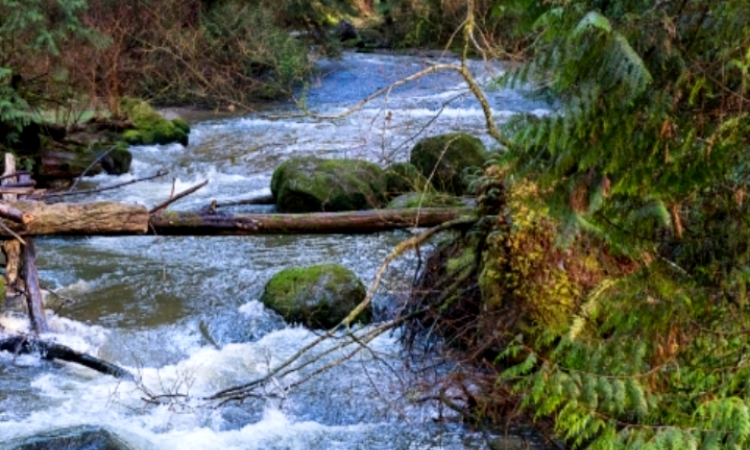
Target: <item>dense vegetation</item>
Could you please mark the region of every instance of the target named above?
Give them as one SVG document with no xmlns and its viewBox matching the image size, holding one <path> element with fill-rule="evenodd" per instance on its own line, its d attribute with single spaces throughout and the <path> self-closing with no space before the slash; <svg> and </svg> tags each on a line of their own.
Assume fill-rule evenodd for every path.
<svg viewBox="0 0 750 450">
<path fill-rule="evenodd" d="M 102 0 L 0 0 L 0 136 L 9 142 L 43 111 L 57 110 L 74 116 L 98 103 L 117 115 L 121 96 L 132 95 L 167 103 L 228 106 L 285 93 L 309 74 L 308 44 L 290 37 L 289 29 L 306 29 L 319 38 L 332 18 L 356 9 L 382 13 L 385 34 L 402 45 L 470 44 L 478 54 L 527 55 L 529 61 L 498 82 L 510 86 L 535 86 L 536 93 L 554 98 L 559 112 L 546 117 L 516 117 L 503 127 L 505 151 L 480 178 L 482 227 L 467 235 L 462 246 L 442 249 L 450 260 L 444 275 L 455 278 L 450 291 L 435 296 L 440 308 L 434 320 L 444 319 L 444 336 L 460 340 L 460 350 L 483 363 L 490 382 L 470 398 L 474 416 L 481 419 L 520 408 L 548 424 L 570 445 L 589 448 L 745 448 L 750 441 L 750 301 L 750 202 L 748 195 L 750 139 L 750 4 L 745 0 L 555 0 L 437 1 L 399 0 L 371 2 L 285 0 L 252 2 L 236 0 L 110 2 Z M 475 34 L 454 32 L 468 23 Z M 445 330 L 460 325 L 463 335 Z M 473 22 L 464 21 L 471 6 Z"/>
<path fill-rule="evenodd" d="M 503 238 L 488 238 L 484 258 L 483 301 L 511 302 L 520 296 L 514 289 L 525 288 L 526 314 L 493 323 L 504 349 L 494 362 L 504 369 L 498 378 L 536 418 L 549 418 L 557 434 L 573 446 L 599 449 L 642 448 L 745 448 L 750 440 L 750 359 L 748 287 L 750 272 L 750 227 L 747 194 L 750 167 L 746 161 L 750 147 L 750 5 L 745 1 L 529 1 L 497 1 L 497 12 L 511 16 L 522 38 L 533 37 L 532 60 L 502 81 L 513 86 L 530 81 L 559 100 L 559 112 L 548 117 L 517 117 L 504 128 L 510 146 L 484 181 L 503 179 L 508 198 L 503 222 L 493 228 Z M 542 296 L 528 299 L 528 292 Z"/>
</svg>

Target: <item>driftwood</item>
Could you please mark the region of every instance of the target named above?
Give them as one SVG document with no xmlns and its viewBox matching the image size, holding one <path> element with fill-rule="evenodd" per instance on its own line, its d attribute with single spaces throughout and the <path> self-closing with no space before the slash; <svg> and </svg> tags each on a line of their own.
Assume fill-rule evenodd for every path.
<svg viewBox="0 0 750 450">
<path fill-rule="evenodd" d="M 5 225 L 22 236 L 57 235 L 123 235 L 144 234 L 148 228 L 149 215 L 145 206 L 111 202 L 71 203 L 46 204 L 41 202 L 25 201 L 20 201 L 9 204 L 32 216 L 34 220 L 25 225 L 21 225 L 6 221 Z M 0 235 L 9 236 L 8 232 L 0 229 Z"/>
<path fill-rule="evenodd" d="M 472 212 L 471 208 L 388 209 L 329 213 L 288 214 L 212 214 L 189 212 L 163 212 L 149 216 L 145 206 L 111 202 L 46 204 L 39 202 L 17 202 L 10 204 L 32 216 L 34 220 L 26 225 L 4 221 L 4 225 L 20 236 L 59 235 L 138 235 L 146 233 L 150 226 L 159 235 L 223 235 L 342 233 L 367 233 L 405 228 L 434 226 Z M 0 236 L 12 236 L 9 232 L 0 227 Z"/>
<path fill-rule="evenodd" d="M 421 227 L 431 227 L 471 213 L 472 209 L 464 208 L 431 208 L 411 209 L 373 210 L 329 213 L 287 214 L 210 214 L 175 212 L 167 212 L 151 216 L 150 226 L 160 235 L 218 235 L 223 234 L 242 235 L 265 234 L 352 233 L 368 233 L 402 228 Z"/>
<path fill-rule="evenodd" d="M 130 372 L 113 364 L 74 350 L 66 346 L 51 342 L 41 340 L 27 336 L 15 336 L 8 338 L 0 339 L 0 351 L 7 351 L 16 354 L 30 354 L 35 353 L 39 354 L 46 359 L 55 359 L 79 364 L 105 374 L 111 375 L 117 378 L 129 380 L 134 380 L 135 378 Z"/>
<path fill-rule="evenodd" d="M 28 313 L 33 330 L 37 335 L 43 333 L 49 332 L 49 328 L 44 311 L 43 299 L 39 282 L 38 271 L 35 259 L 35 249 L 33 239 L 29 237 L 25 241 L 23 248 L 23 269 L 24 279 L 26 286 L 26 298 Z"/>
</svg>

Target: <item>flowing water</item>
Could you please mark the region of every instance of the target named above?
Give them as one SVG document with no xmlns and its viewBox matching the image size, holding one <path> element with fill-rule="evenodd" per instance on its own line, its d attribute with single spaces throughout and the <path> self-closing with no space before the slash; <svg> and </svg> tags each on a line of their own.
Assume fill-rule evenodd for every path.
<svg viewBox="0 0 750 450">
<path fill-rule="evenodd" d="M 136 237 L 47 238 L 38 240 L 37 251 L 42 283 L 74 301 L 49 314 L 53 331 L 48 338 L 128 368 L 142 380 L 138 385 L 70 364 L 45 362 L 36 357 L 0 353 L 0 443 L 42 431 L 77 425 L 107 426 L 137 449 L 348 449 L 486 448 L 486 436 L 458 423 L 435 402 L 419 400 L 417 379 L 437 375 L 449 366 L 418 372 L 420 362 L 408 359 L 400 347 L 397 334 L 384 334 L 372 342 L 369 350 L 295 388 L 280 393 L 271 382 L 265 389 L 276 394 L 223 405 L 199 400 L 219 390 L 258 378 L 317 336 L 302 327 L 289 326 L 257 301 L 266 281 L 281 268 L 336 261 L 356 272 L 368 285 L 382 260 L 409 232 L 399 231 L 362 236 Z M 103 186 L 169 169 L 169 176 L 103 193 L 96 198 L 154 205 L 178 191 L 208 178 L 209 186 L 172 206 L 184 210 L 200 209 L 215 199 L 220 202 L 266 194 L 274 167 L 291 156 L 311 154 L 327 157 L 361 157 L 381 164 L 408 159 L 408 152 L 417 138 L 460 129 L 484 137 L 483 113 L 455 73 L 442 72 L 391 90 L 356 113 L 329 121 L 299 116 L 299 108 L 289 103 L 267 105 L 253 115 L 194 121 L 188 148 L 178 145 L 133 147 L 133 173 L 117 177 L 102 175 L 84 181 L 87 186 Z M 312 112 L 337 115 L 372 93 L 437 61 L 430 57 L 347 54 L 341 60 L 320 62 L 320 74 L 303 97 Z M 545 114 L 549 107 L 510 90 L 492 89 L 490 81 L 502 71 L 501 65 L 473 62 L 472 69 L 484 85 L 498 121 L 518 112 Z M 414 276 L 415 256 L 399 259 L 387 273 L 374 301 L 381 318 L 400 303 Z M 5 312 L 0 323 L 8 334 L 29 329 L 24 316 Z M 499 448 L 526 448 L 527 438 L 520 434 L 493 437 Z M 142 400 L 148 394 L 177 394 L 156 405 Z M 340 354 L 335 352 L 317 362 L 324 365 Z"/>
</svg>

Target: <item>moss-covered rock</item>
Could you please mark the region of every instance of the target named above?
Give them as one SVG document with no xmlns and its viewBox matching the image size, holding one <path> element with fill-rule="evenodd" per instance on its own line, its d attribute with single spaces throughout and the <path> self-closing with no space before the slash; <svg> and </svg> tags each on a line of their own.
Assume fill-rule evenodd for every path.
<svg viewBox="0 0 750 450">
<path fill-rule="evenodd" d="M 331 328 L 343 320 L 365 297 L 366 293 L 364 285 L 351 271 L 339 265 L 330 264 L 299 268 L 285 269 L 273 276 L 265 287 L 261 300 L 266 306 L 280 314 L 288 323 L 301 323 L 311 328 Z M 368 323 L 371 319 L 371 311 L 367 308 L 358 318 L 359 322 Z"/>
<path fill-rule="evenodd" d="M 409 192 L 423 192 L 430 188 L 429 182 L 413 164 L 409 163 L 394 163 L 385 169 L 387 192 L 388 198 L 393 198 Z"/>
<path fill-rule="evenodd" d="M 399 196 L 395 198 L 388 203 L 387 208 L 391 209 L 412 208 L 447 207 L 459 207 L 464 206 L 460 199 L 456 197 L 442 193 L 429 192 L 427 193 L 411 192 Z"/>
<path fill-rule="evenodd" d="M 462 195 L 466 192 L 468 185 L 465 178 L 466 171 L 472 168 L 481 168 L 487 158 L 487 150 L 481 141 L 477 138 L 464 133 L 451 133 L 423 139 L 417 143 L 411 151 L 410 162 L 426 177 L 431 180 L 434 187 L 439 190 L 457 195 Z"/>
<path fill-rule="evenodd" d="M 127 150 L 127 148 L 118 147 L 107 154 L 101 159 L 101 166 L 108 174 L 115 175 L 120 175 L 129 172 L 133 157 L 131 152 Z"/>
<path fill-rule="evenodd" d="M 184 120 L 180 119 L 167 120 L 146 102 L 142 100 L 124 97 L 121 101 L 121 110 L 134 125 L 134 129 L 126 130 L 123 134 L 123 139 L 132 145 L 142 145 L 165 144 L 178 142 L 184 145 L 188 145 L 189 126 Z"/>
<path fill-rule="evenodd" d="M 272 193 L 278 210 L 282 212 L 307 212 L 360 210 L 381 207 L 385 200 L 386 185 L 384 172 L 376 165 L 362 160 L 332 159 L 324 159 L 313 157 L 301 157 L 289 160 L 280 165 L 274 172 L 271 184 Z"/>
</svg>

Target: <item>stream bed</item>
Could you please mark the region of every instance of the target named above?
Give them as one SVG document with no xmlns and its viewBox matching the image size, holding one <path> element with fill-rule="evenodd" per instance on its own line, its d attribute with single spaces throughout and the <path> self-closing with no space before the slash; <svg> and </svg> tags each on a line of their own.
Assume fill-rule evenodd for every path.
<svg viewBox="0 0 750 450">
<path fill-rule="evenodd" d="M 438 376 L 451 366 L 419 372 L 421 362 L 410 360 L 400 345 L 397 332 L 384 334 L 371 342 L 370 349 L 288 391 L 224 405 L 200 399 L 221 390 L 262 376 L 318 335 L 299 326 L 289 326 L 258 302 L 264 283 L 282 268 L 328 262 L 342 263 L 369 285 L 379 265 L 395 245 L 411 235 L 407 230 L 359 236 L 329 235 L 218 237 L 106 237 L 37 239 L 37 256 L 43 285 L 74 301 L 48 313 L 52 332 L 48 338 L 125 367 L 138 375 L 140 383 L 120 381 L 82 367 L 0 352 L 0 450 L 11 440 L 59 428 L 85 425 L 107 427 L 134 449 L 488 449 L 487 436 L 460 423 L 434 401 L 420 401 L 419 377 Z M 197 210 L 215 200 L 222 202 L 268 194 L 272 170 L 290 156 L 305 155 L 367 159 L 380 164 L 408 160 L 409 151 L 418 138 L 458 130 L 478 135 L 490 146 L 481 109 L 455 73 L 441 72 L 395 89 L 353 114 L 329 121 L 300 116 L 294 103 L 275 103 L 240 117 L 211 118 L 193 122 L 189 145 L 133 146 L 134 162 L 130 175 L 89 177 L 80 184 L 94 188 L 149 175 L 165 168 L 170 175 L 97 195 L 101 199 L 155 205 L 180 190 L 209 179 L 207 187 L 171 206 L 178 210 Z M 319 74 L 304 95 L 307 108 L 319 114 L 338 115 L 375 91 L 440 60 L 436 57 L 346 54 L 340 59 L 319 63 Z M 502 65 L 472 62 L 472 70 L 485 86 L 497 121 L 519 112 L 546 114 L 550 106 L 510 90 L 492 88 L 491 80 L 502 72 Z M 417 267 L 416 256 L 409 255 L 396 261 L 387 272 L 373 303 L 382 318 L 405 298 Z M 488 436 L 496 448 L 527 448 L 535 442 L 522 433 L 497 433 Z M 29 329 L 24 316 L 8 312 L 0 317 L 5 334 Z M 167 395 L 173 399 L 156 405 L 143 400 L 148 394 Z"/>
</svg>

